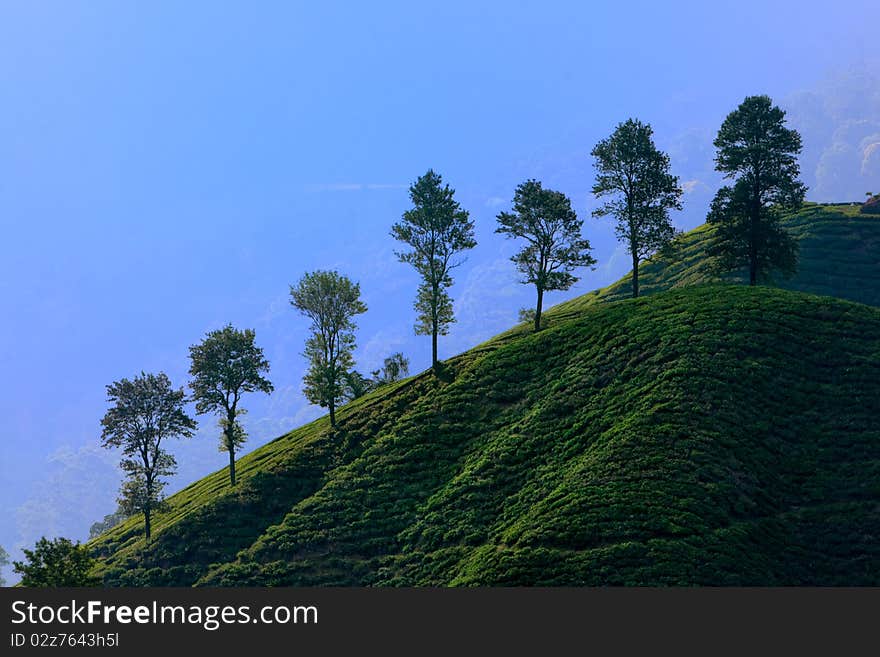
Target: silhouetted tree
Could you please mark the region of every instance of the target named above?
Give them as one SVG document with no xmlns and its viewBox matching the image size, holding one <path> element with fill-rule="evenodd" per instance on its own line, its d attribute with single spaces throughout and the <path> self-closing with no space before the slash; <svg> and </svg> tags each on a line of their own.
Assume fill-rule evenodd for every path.
<svg viewBox="0 0 880 657">
<path fill-rule="evenodd" d="M 677 178 L 670 173 L 670 161 L 668 155 L 658 150 L 653 142 L 651 126 L 630 118 L 626 122 L 619 124 L 611 136 L 596 145 L 592 152 L 598 174 L 592 192 L 597 198 L 611 195 L 612 199 L 593 212 L 596 217 L 611 215 L 616 221 L 616 235 L 626 246 L 632 258 L 632 297 L 639 297 L 639 263 L 670 243 L 676 232 L 669 218 L 669 209 L 681 209 L 680 199 L 682 194 Z"/>
<path fill-rule="evenodd" d="M 396 253 L 400 261 L 411 264 L 422 278 L 414 306 L 418 314 L 415 330 L 416 335 L 432 335 L 432 368 L 438 369 L 438 335 L 446 335 L 450 324 L 455 321 L 452 303 L 447 291 L 453 282 L 450 272 L 465 260 L 455 260 L 456 255 L 475 246 L 474 225 L 454 197 L 454 190 L 444 184 L 440 175 L 430 170 L 408 189 L 414 207 L 404 213 L 401 221 L 392 226 L 391 235 L 412 249 Z"/>
<path fill-rule="evenodd" d="M 255 331 L 250 329 L 238 330 L 227 324 L 224 328 L 207 333 L 202 342 L 190 347 L 191 366 L 189 372 L 192 377 L 190 385 L 198 414 L 220 413 L 221 442 L 220 449 L 228 453 L 230 485 L 236 484 L 235 452 L 246 440 L 247 435 L 237 418 L 246 411 L 238 406 L 244 393 L 259 391 L 268 394 L 274 390 L 272 383 L 262 375 L 269 371 L 269 363 L 264 356 L 262 349 L 255 344 Z"/>
<path fill-rule="evenodd" d="M 579 279 L 571 273 L 575 268 L 594 265 L 596 261 L 590 254 L 591 247 L 589 241 L 581 237 L 582 221 L 576 215 L 568 198 L 561 192 L 543 188 L 539 181 L 531 179 L 519 185 L 514 193 L 513 212 L 502 212 L 497 215 L 498 226 L 495 232 L 503 234 L 508 238 L 521 238 L 527 243 L 511 259 L 523 275 L 522 284 L 535 284 L 537 292 L 537 299 L 534 320 L 535 331 L 540 330 L 540 326 L 544 293 L 555 290 L 567 290 Z"/>
<path fill-rule="evenodd" d="M 14 562 L 14 571 L 21 575 L 21 585 L 28 587 L 79 587 L 96 586 L 100 583 L 98 578 L 90 574 L 94 561 L 86 547 L 62 537 L 51 541 L 43 537 L 36 544 L 34 550 L 23 549 L 26 562 Z"/>
<path fill-rule="evenodd" d="M 316 271 L 304 275 L 297 285 L 290 288 L 291 304 L 311 320 L 311 334 L 306 343 L 304 354 L 309 361 L 309 368 L 304 378 L 304 393 L 310 402 L 328 408 L 332 427 L 336 427 L 335 408 L 346 399 L 346 377 L 352 371 L 354 364 L 352 353 L 355 347 L 355 316 L 364 312 L 368 309 L 360 299 L 360 286 L 336 271 Z"/>
<path fill-rule="evenodd" d="M 148 544 L 151 536 L 151 519 L 153 512 L 159 509 L 165 484 L 160 477 L 172 475 L 176 470 L 176 462 L 173 456 L 163 449 L 163 441 L 177 437 L 192 437 L 198 424 L 184 412 L 185 395 L 183 389 L 174 390 L 164 372 L 157 375 L 143 373 L 132 380 L 122 379 L 107 386 L 108 401 L 112 404 L 101 421 L 103 446 L 121 448 L 123 456 L 121 466 L 128 478 L 123 484 L 118 502 L 126 514 L 143 513 L 145 526 L 145 539 Z"/>
<path fill-rule="evenodd" d="M 747 97 L 740 106 L 726 117 L 714 142 L 716 149 L 716 169 L 733 181 L 733 185 L 721 187 L 712 202 L 707 220 L 716 230 L 709 252 L 716 260 L 716 268 L 722 272 L 748 267 L 750 285 L 754 285 L 776 268 L 787 276 L 796 272 L 798 244 L 779 224 L 782 212 L 796 210 L 801 206 L 807 188 L 798 180 L 799 170 L 797 156 L 801 150 L 801 138 L 798 132 L 785 127 L 785 112 L 772 104 L 771 99 L 765 95 Z"/>
</svg>

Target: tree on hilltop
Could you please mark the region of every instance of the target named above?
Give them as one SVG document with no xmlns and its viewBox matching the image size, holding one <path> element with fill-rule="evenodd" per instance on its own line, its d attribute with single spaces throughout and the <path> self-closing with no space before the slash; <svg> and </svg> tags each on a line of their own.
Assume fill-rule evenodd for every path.
<svg viewBox="0 0 880 657">
<path fill-rule="evenodd" d="M 337 424 L 335 411 L 337 406 L 345 401 L 347 377 L 354 367 L 353 351 L 356 344 L 354 332 L 356 328 L 354 317 L 367 311 L 367 306 L 360 300 L 360 286 L 336 271 L 316 271 L 304 275 L 296 286 L 290 286 L 291 304 L 311 321 L 311 334 L 306 343 L 304 354 L 310 363 L 304 379 L 304 392 L 309 402 L 328 408 L 331 426 L 335 428 Z"/>
<path fill-rule="evenodd" d="M 784 276 L 791 276 L 797 269 L 798 243 L 780 225 L 781 214 L 799 209 L 803 202 L 806 188 L 798 179 L 799 173 L 798 155 L 801 151 L 801 137 L 797 131 L 785 127 L 785 112 L 772 104 L 771 98 L 764 95 L 747 97 L 724 121 L 714 142 L 716 149 L 716 169 L 733 181 L 732 185 L 721 187 L 713 200 L 706 220 L 716 228 L 709 254 L 715 257 L 716 269 L 721 272 L 733 271 L 744 267 L 748 270 L 750 286 L 767 277 L 774 270 L 780 270 Z"/>
<path fill-rule="evenodd" d="M 432 367 L 436 372 L 439 366 L 438 351 L 438 336 L 447 334 L 449 326 L 455 321 L 451 299 L 447 291 L 453 282 L 451 271 L 465 261 L 457 258 L 458 254 L 475 246 L 474 227 L 467 211 L 461 208 L 448 184 L 444 185 L 440 175 L 430 170 L 408 188 L 413 207 L 404 213 L 401 221 L 392 226 L 391 235 L 411 249 L 395 253 L 400 261 L 412 265 L 421 277 L 414 307 L 418 314 L 415 329 L 416 335 L 432 335 Z"/>
<path fill-rule="evenodd" d="M 257 391 L 269 394 L 274 390 L 273 384 L 263 375 L 269 371 L 269 362 L 264 356 L 262 349 L 255 344 L 255 331 L 251 329 L 237 330 L 231 324 L 220 329 L 207 333 L 202 342 L 190 347 L 191 366 L 189 372 L 192 377 L 190 385 L 198 414 L 220 413 L 221 440 L 220 449 L 228 453 L 230 485 L 236 484 L 235 451 L 246 441 L 247 435 L 239 420 L 245 410 L 239 406 L 243 394 Z"/>
<path fill-rule="evenodd" d="M 611 136 L 596 145 L 592 152 L 598 174 L 591 192 L 597 197 L 612 197 L 592 214 L 597 217 L 612 216 L 616 221 L 616 233 L 619 241 L 625 244 L 632 260 L 632 297 L 639 297 L 639 266 L 643 260 L 670 244 L 677 233 L 669 218 L 669 209 L 681 210 L 681 190 L 677 178 L 670 173 L 670 161 L 668 155 L 657 149 L 653 142 L 651 126 L 629 118 L 626 122 L 619 124 Z"/>
<path fill-rule="evenodd" d="M 0 547 L 0 587 L 5 586 L 5 580 L 2 573 L 2 569 L 8 565 L 9 565 L 9 555 L 1 545 Z"/>
<path fill-rule="evenodd" d="M 125 514 L 143 513 L 146 543 L 151 539 L 151 520 L 154 512 L 160 510 L 163 501 L 162 494 L 165 483 L 162 478 L 176 473 L 176 461 L 163 445 L 171 438 L 192 437 L 198 424 L 184 412 L 185 395 L 183 389 L 174 390 L 165 373 L 142 374 L 130 380 L 124 378 L 107 386 L 108 401 L 112 404 L 102 419 L 102 447 L 122 449 L 121 467 L 127 477 L 121 489 L 119 503 Z"/>
<path fill-rule="evenodd" d="M 571 206 L 571 202 L 563 193 L 544 188 L 541 182 L 531 179 L 518 186 L 514 193 L 513 212 L 502 212 L 497 215 L 498 226 L 495 232 L 523 240 L 526 244 L 510 258 L 523 276 L 521 283 L 535 285 L 537 296 L 534 321 L 534 331 L 540 330 L 544 293 L 555 290 L 568 290 L 579 278 L 572 273 L 578 267 L 592 267 L 596 261 L 590 254 L 591 249 L 589 241 L 581 237 L 583 220 L 579 219 Z"/>
<path fill-rule="evenodd" d="M 21 575 L 20 585 L 27 587 L 83 587 L 96 586 L 100 583 L 98 578 L 90 574 L 95 562 L 86 547 L 78 543 L 74 543 L 65 538 L 58 538 L 51 541 L 43 536 L 36 544 L 33 550 L 24 549 L 25 561 L 13 563 L 14 571 Z"/>
</svg>

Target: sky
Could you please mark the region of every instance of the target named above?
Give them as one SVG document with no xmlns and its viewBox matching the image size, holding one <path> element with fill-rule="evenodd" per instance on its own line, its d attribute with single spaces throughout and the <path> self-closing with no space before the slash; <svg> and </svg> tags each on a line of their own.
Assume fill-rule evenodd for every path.
<svg viewBox="0 0 880 657">
<path fill-rule="evenodd" d="M 226 323 L 253 329 L 270 362 L 275 394 L 246 397 L 247 451 L 323 413 L 300 394 L 307 323 L 289 304 L 289 288 L 306 270 L 336 269 L 359 282 L 369 311 L 358 319 L 357 367 L 368 373 L 393 351 L 405 352 L 415 373 L 430 365 L 430 339 L 413 335 L 415 273 L 396 259 L 389 228 L 409 206 L 407 187 L 430 167 L 439 172 L 476 223 L 477 246 L 456 273 L 452 296 L 458 321 L 440 343 L 440 358 L 458 353 L 515 324 L 518 308 L 532 305 L 534 291 L 520 284 L 510 257 L 516 246 L 494 234 L 495 215 L 509 207 L 515 185 L 531 177 L 570 196 L 599 264 L 571 290 L 548 295 L 550 305 L 615 281 L 629 269 L 609 221 L 593 219 L 591 147 L 631 115 L 651 124 L 685 190 L 684 210 L 672 218 L 682 230 L 701 224 L 720 179 L 713 169 L 712 140 L 722 120 L 746 95 L 766 93 L 784 108 L 804 139 L 802 171 L 812 201 L 851 201 L 880 189 L 880 54 L 872 1 L 827 3 L 813 2 L 436 2 L 432 3 L 232 2 L 0 2 L 0 475 L 0 544 L 17 558 L 42 535 L 86 539 L 90 524 L 116 508 L 119 454 L 100 447 L 100 419 L 107 409 L 105 385 L 140 372 L 165 371 L 177 387 L 187 384 L 188 347 Z M 201 416 L 198 436 L 171 448 L 181 466 L 170 491 L 224 466 L 215 418 Z"/>
</svg>

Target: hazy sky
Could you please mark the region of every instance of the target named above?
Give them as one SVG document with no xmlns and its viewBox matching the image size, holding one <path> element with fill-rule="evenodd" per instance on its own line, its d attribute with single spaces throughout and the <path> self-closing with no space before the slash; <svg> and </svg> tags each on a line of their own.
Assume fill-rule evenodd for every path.
<svg viewBox="0 0 880 657">
<path fill-rule="evenodd" d="M 140 372 L 165 370 L 177 385 L 186 384 L 187 347 L 226 322 L 253 328 L 271 363 L 276 394 L 245 400 L 250 449 L 319 414 L 299 393 L 306 322 L 288 305 L 288 285 L 313 268 L 337 268 L 360 282 L 369 312 L 360 319 L 358 367 L 367 372 L 393 351 L 404 350 L 417 372 L 429 364 L 429 340 L 412 336 L 415 274 L 393 257 L 389 227 L 408 206 L 406 187 L 430 166 L 442 174 L 476 222 L 479 244 L 456 274 L 453 291 L 459 322 L 440 346 L 442 358 L 463 350 L 513 324 L 519 307 L 531 305 L 533 291 L 517 284 L 508 242 L 493 234 L 495 214 L 508 206 L 515 185 L 532 176 L 572 197 L 600 264 L 573 291 L 549 295 L 551 304 L 613 281 L 628 270 L 610 225 L 591 218 L 592 146 L 630 115 L 651 123 L 688 193 L 676 223 L 686 229 L 701 223 L 718 180 L 712 170 L 712 139 L 722 119 L 748 94 L 770 93 L 805 135 L 804 176 L 814 200 L 853 200 L 880 188 L 880 55 L 875 2 L 711 2 L 470 2 L 333 3 L 5 2 L 0 5 L 0 368 L 0 543 L 14 554 L 43 534 L 85 538 L 90 524 L 115 508 L 117 455 L 97 447 L 108 382 Z M 175 486 L 223 466 L 214 418 L 202 418 L 200 436 L 175 450 L 182 469 Z"/>
</svg>

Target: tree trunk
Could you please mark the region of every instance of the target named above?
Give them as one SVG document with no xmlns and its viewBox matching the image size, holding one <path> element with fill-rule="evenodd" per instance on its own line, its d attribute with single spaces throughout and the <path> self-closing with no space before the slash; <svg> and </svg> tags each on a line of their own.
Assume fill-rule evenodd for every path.
<svg viewBox="0 0 880 657">
<path fill-rule="evenodd" d="M 438 355 L 438 328 L 435 321 L 435 323 L 432 329 L 432 369 L 436 372 L 438 369 L 439 364 Z"/>
<path fill-rule="evenodd" d="M 757 247 L 754 227 L 750 229 L 749 252 L 749 286 L 755 286 L 757 281 Z M 754 226 L 754 219 L 751 225 Z"/>
<path fill-rule="evenodd" d="M 328 405 L 329 411 L 330 423 L 332 428 L 336 428 L 335 403 L 331 400 Z"/>
<path fill-rule="evenodd" d="M 749 266 L 750 286 L 755 286 L 757 282 L 757 272 L 758 268 L 757 263 L 757 226 L 761 218 L 760 191 L 760 186 L 758 180 L 757 172 L 755 173 L 754 196 L 751 212 L 751 219 L 749 227 Z"/>
<path fill-rule="evenodd" d="M 537 287 L 537 298 L 535 318 L 534 325 L 534 329 L 537 333 L 540 329 L 540 325 L 542 312 L 543 294 L 544 292 L 542 287 Z"/>
<path fill-rule="evenodd" d="M 153 494 L 153 475 L 151 469 L 146 472 L 145 479 L 146 491 L 146 497 L 142 509 L 144 517 L 145 535 L 145 544 L 149 545 L 151 534 L 151 517 Z"/>
<path fill-rule="evenodd" d="M 633 268 L 632 271 L 632 297 L 636 299 L 639 295 L 639 259 L 637 255 L 633 254 L 632 257 Z"/>
<path fill-rule="evenodd" d="M 226 435 L 226 445 L 229 456 L 229 463 L 230 485 L 234 487 L 236 482 L 235 465 L 235 448 L 234 435 L 236 416 L 234 405 L 227 413 L 227 423 L 225 431 Z"/>
</svg>

